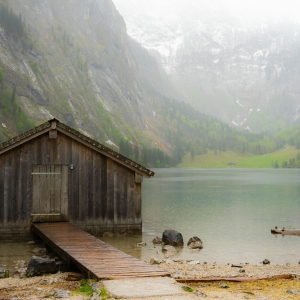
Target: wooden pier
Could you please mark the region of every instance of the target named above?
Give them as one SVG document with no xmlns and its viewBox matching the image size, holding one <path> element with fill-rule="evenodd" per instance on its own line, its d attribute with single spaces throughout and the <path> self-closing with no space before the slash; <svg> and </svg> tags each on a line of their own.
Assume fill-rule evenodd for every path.
<svg viewBox="0 0 300 300">
<path fill-rule="evenodd" d="M 150 265 L 115 248 L 75 226 L 67 222 L 54 222 L 52 223 L 34 223 L 32 226 L 35 233 L 41 238 L 61 257 L 68 262 L 73 262 L 80 271 L 92 277 L 100 279 L 115 279 L 139 277 L 146 277 L 169 276 L 169 273 L 157 267 Z"/>
</svg>

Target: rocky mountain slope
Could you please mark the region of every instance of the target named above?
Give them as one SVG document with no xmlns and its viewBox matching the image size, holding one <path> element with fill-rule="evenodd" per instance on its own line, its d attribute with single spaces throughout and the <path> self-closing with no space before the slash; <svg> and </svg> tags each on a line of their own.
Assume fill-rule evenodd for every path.
<svg viewBox="0 0 300 300">
<path fill-rule="evenodd" d="M 192 104 L 202 112 L 219 117 L 231 125 L 256 131 L 268 130 L 273 131 L 281 127 L 297 122 L 300 115 L 300 92 L 298 83 L 300 64 L 298 56 L 300 45 L 300 24 L 289 16 L 289 19 L 281 18 L 273 19 L 263 18 L 267 12 L 260 11 L 257 4 L 257 20 L 243 19 L 229 12 L 229 8 L 220 1 L 155 1 L 113 0 L 117 8 L 125 18 L 129 35 L 140 43 L 154 55 L 168 74 L 177 90 L 179 97 Z"/>
<path fill-rule="evenodd" d="M 86 134 L 103 141 L 122 136 L 128 136 L 143 139 L 147 142 L 147 124 L 154 118 L 152 108 L 140 82 L 139 70 L 133 55 L 124 20 L 115 8 L 111 0 L 8 0 L 2 0 L 0 6 L 8 9 L 13 16 L 19 16 L 25 29 L 26 35 L 21 37 L 6 30 L 2 19 L 0 30 L 0 66 L 2 70 L 6 87 L 16 92 L 20 106 L 35 123 L 41 123 L 50 118 L 55 117 Z M 14 123 L 10 115 L 0 110 L 0 124 L 3 123 L 1 130 L 6 132 L 7 137 L 15 134 Z M 142 131 L 146 131 L 143 136 L 135 136 Z"/>
</svg>

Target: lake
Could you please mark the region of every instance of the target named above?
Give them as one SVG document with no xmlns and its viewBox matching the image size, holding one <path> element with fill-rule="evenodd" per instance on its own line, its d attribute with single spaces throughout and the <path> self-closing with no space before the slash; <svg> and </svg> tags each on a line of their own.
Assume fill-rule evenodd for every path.
<svg viewBox="0 0 300 300">
<path fill-rule="evenodd" d="M 186 246 L 177 253 L 173 258 L 180 259 L 190 259 L 209 262 L 226 263 L 248 263 L 258 264 L 266 258 L 275 264 L 287 263 L 298 263 L 300 259 L 300 236 L 292 236 L 272 235 L 269 230 L 277 225 L 278 228 L 285 227 L 300 228 L 300 169 L 152 169 L 157 174 L 152 178 L 143 181 L 143 235 L 142 240 L 148 245 L 140 250 L 132 246 L 137 239 L 106 239 L 106 241 L 123 250 L 144 260 L 149 261 L 151 257 L 163 258 L 160 247 L 154 248 L 151 241 L 156 236 L 161 237 L 164 229 L 174 229 L 182 233 L 185 245 L 191 236 L 198 236 L 203 242 L 204 248 L 199 251 L 190 251 Z"/>
<path fill-rule="evenodd" d="M 143 195 L 142 211 L 143 215 L 143 235 L 139 236 L 120 238 L 101 238 L 105 241 L 133 256 L 149 262 L 151 256 L 160 259 L 165 258 L 160 246 L 154 247 L 151 240 L 156 236 L 161 237 L 164 229 L 174 229 L 182 233 L 185 244 L 184 248 L 178 248 L 178 253 L 171 258 L 176 259 L 190 259 L 210 263 L 215 262 L 224 264 L 229 263 L 247 263 L 258 264 L 266 258 L 270 260 L 272 264 L 295 263 L 300 262 L 300 236 L 284 236 L 271 234 L 270 229 L 275 227 L 300 228 L 300 169 L 152 169 L 156 173 L 153 178 L 145 179 L 142 185 Z M 37 246 L 17 243 L 0 243 L 0 265 L 8 265 L 13 269 L 13 261 L 22 259 L 28 262 L 32 254 L 31 250 Z M 187 248 L 186 244 L 191 236 L 198 236 L 203 242 L 204 248 L 199 251 L 192 251 Z M 135 244 L 142 241 L 147 242 L 147 247 L 136 247 Z"/>
</svg>

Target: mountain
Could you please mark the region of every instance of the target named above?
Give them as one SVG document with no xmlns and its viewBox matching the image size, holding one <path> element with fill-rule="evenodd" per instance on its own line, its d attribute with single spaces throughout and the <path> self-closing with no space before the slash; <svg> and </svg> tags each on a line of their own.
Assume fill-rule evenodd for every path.
<svg viewBox="0 0 300 300">
<path fill-rule="evenodd" d="M 229 10 L 235 7 L 228 7 L 223 1 L 198 1 L 194 0 L 184 1 L 154 1 L 114 0 L 117 8 L 123 16 L 126 22 L 128 34 L 152 53 L 171 80 L 172 84 L 176 87 L 177 97 L 191 104 L 202 112 L 219 118 L 231 125 L 257 132 L 265 130 L 272 132 L 300 121 L 300 91 L 298 83 L 300 78 L 300 63 L 298 54 L 300 49 L 300 23 L 291 17 L 287 19 L 279 15 L 273 18 L 266 17 L 267 12 L 259 12 L 259 3 L 256 7 L 256 19 L 241 18 Z"/>
<path fill-rule="evenodd" d="M 153 115 L 151 106 L 141 85 L 138 67 L 132 53 L 130 40 L 127 35 L 124 20 L 115 8 L 113 2 L 109 0 L 11 0 L 7 1 L 1 0 L 0 5 L 0 67 L 3 74 L 4 90 L 14 91 L 18 99 L 18 109 L 4 109 L 7 105 L 2 103 L 0 114 L 2 140 L 30 127 L 33 123 L 40 123 L 50 118 L 55 117 L 75 128 L 102 141 L 111 140 L 116 143 L 118 138 L 129 136 L 136 139 L 137 132 L 145 130 L 145 135 L 139 139 L 147 141 L 147 122 L 151 122 Z M 15 118 L 11 116 L 12 111 L 23 111 L 27 116 L 30 124 L 17 127 Z"/>
<path fill-rule="evenodd" d="M 244 108 L 249 101 L 252 110 L 251 117 L 262 112 L 271 113 L 261 106 L 255 108 L 251 93 L 261 93 L 260 86 L 249 90 L 249 98 L 242 98 L 243 87 L 237 83 L 247 70 L 251 77 L 255 73 L 259 81 L 261 72 L 253 73 L 251 68 L 239 69 L 233 65 L 244 61 L 241 56 L 234 61 L 230 61 L 237 45 L 233 49 L 220 31 L 218 43 L 209 36 L 201 33 L 196 26 L 182 27 L 175 13 L 170 16 L 168 27 L 161 27 L 166 21 L 162 18 L 157 19 L 157 29 L 162 28 L 158 34 L 149 35 L 155 28 L 150 28 L 146 36 L 141 30 L 141 37 L 150 39 L 153 47 L 143 46 L 128 36 L 125 22 L 111 0 L 0 0 L 0 143 L 54 117 L 84 134 L 110 146 L 124 155 L 144 165 L 162 167 L 178 165 L 187 152 L 193 157 L 212 152 L 216 154 L 230 150 L 240 156 L 249 153 L 257 155 L 267 154 L 283 147 L 287 142 L 296 148 L 300 148 L 299 130 L 294 130 L 292 135 L 282 134 L 277 138 L 235 129 L 230 120 L 250 111 Z M 284 81 L 279 81 L 271 68 L 268 77 L 274 88 L 286 88 Z M 297 49 L 290 38 L 290 44 L 286 44 L 288 51 L 294 46 L 294 56 L 290 56 L 290 70 L 294 69 L 297 62 Z M 279 125 L 289 116 L 288 111 L 281 111 L 275 123 Z M 209 20 L 220 9 L 217 5 L 208 16 L 203 12 L 203 20 Z M 285 89 L 281 97 L 289 97 L 292 106 L 297 96 L 286 95 Z M 295 73 L 289 87 L 294 88 L 299 73 Z M 210 115 L 218 115 L 229 122 L 230 126 Z M 248 35 L 241 33 L 245 42 L 248 48 Z M 165 43 L 152 44 L 160 39 Z M 269 53 L 262 61 L 269 61 Z M 179 2 L 174 1 L 174 10 Z M 188 34 L 199 34 L 194 38 Z M 271 82 L 277 79 L 277 86 Z M 139 6 L 132 6 L 132 11 Z M 183 13 L 187 8 L 182 6 Z M 221 63 L 221 52 L 224 57 Z"/>
</svg>

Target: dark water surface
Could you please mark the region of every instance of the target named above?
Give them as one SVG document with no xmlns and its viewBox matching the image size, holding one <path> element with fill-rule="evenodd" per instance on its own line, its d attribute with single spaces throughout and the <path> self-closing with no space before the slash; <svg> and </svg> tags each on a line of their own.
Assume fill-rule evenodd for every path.
<svg viewBox="0 0 300 300">
<path fill-rule="evenodd" d="M 287 227 L 300 228 L 300 170 L 294 169 L 154 169 L 156 174 L 153 178 L 144 180 L 143 185 L 143 240 L 148 246 L 140 250 L 130 247 L 122 247 L 122 241 L 112 240 L 107 241 L 118 247 L 147 261 L 154 256 L 163 258 L 160 248 L 153 248 L 151 241 L 156 235 L 161 237 L 162 233 L 165 229 L 175 229 L 182 233 L 185 243 L 191 237 L 196 235 L 202 239 L 205 248 L 198 252 L 192 252 L 185 246 L 174 258 L 189 259 L 221 263 L 239 263 L 246 262 L 257 264 L 267 258 L 273 263 L 298 263 L 300 259 L 300 236 L 280 236 L 271 234 L 270 229 L 276 227 Z"/>
<path fill-rule="evenodd" d="M 106 242 L 138 258 L 149 261 L 151 257 L 164 258 L 161 247 L 154 247 L 151 241 L 156 236 L 161 236 L 164 229 L 175 229 L 182 233 L 185 244 L 191 236 L 197 236 L 202 239 L 204 246 L 203 250 L 192 252 L 185 246 L 179 249 L 173 259 L 190 259 L 209 262 L 226 263 L 248 263 L 258 264 L 267 257 L 273 264 L 292 263 L 298 263 L 300 259 L 300 236 L 290 236 L 272 235 L 269 230 L 275 226 L 284 227 L 300 228 L 300 170 L 296 169 L 154 169 L 155 177 L 143 181 L 143 236 L 139 236 L 123 238 L 101 238 Z M 25 243 L 0 243 L 0 266 L 6 265 L 13 266 L 13 261 L 24 260 L 28 262 L 32 254 L 31 250 L 37 246 L 30 246 Z M 147 242 L 147 247 L 136 247 L 135 244 L 142 241 Z"/>
</svg>

